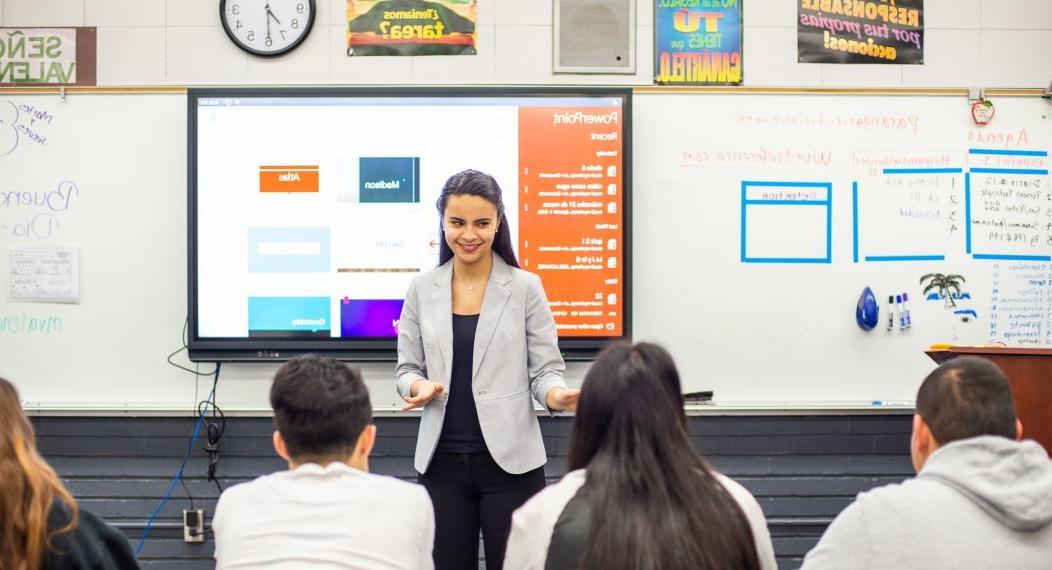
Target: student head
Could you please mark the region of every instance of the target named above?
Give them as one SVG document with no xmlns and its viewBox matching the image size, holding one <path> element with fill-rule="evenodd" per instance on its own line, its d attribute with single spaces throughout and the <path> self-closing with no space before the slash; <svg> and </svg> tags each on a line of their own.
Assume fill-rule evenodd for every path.
<svg viewBox="0 0 1052 570">
<path fill-rule="evenodd" d="M 743 513 L 693 448 L 689 435 L 678 371 L 668 351 L 654 344 L 621 342 L 608 346 L 589 369 L 582 387 L 570 441 L 568 462 L 570 470 L 587 468 L 586 487 L 593 498 L 589 544 L 581 559 L 581 568 L 759 568 L 759 564 L 751 531 Z"/>
<path fill-rule="evenodd" d="M 918 392 L 911 441 L 911 454 L 915 470 L 920 471 L 929 456 L 940 446 L 959 440 L 985 435 L 992 435 L 1015 439 L 1022 438 L 1022 426 L 1016 416 L 1010 384 L 1000 369 L 990 361 L 976 357 L 958 357 L 941 365 L 924 380 Z"/>
<path fill-rule="evenodd" d="M 465 170 L 450 177 L 445 184 L 436 205 L 440 216 L 439 264 L 443 264 L 455 257 L 460 261 L 468 264 L 487 258 L 493 250 L 509 265 L 519 267 L 512 246 L 510 228 L 506 218 L 501 189 L 492 176 L 473 170 Z"/>
<path fill-rule="evenodd" d="M 288 462 L 292 468 L 305 463 L 316 463 L 323 466 L 334 461 L 340 461 L 364 471 L 368 470 L 367 459 L 375 440 L 375 426 L 371 424 L 371 406 L 368 393 L 358 370 L 332 359 L 313 355 L 305 355 L 289 361 L 277 371 L 270 392 L 270 402 L 275 414 L 274 446 L 278 454 Z"/>
<path fill-rule="evenodd" d="M 73 530 L 77 524 L 77 508 L 73 499 L 53 470 L 45 462 L 36 449 L 34 430 L 22 409 L 17 391 L 12 384 L 0 377 L 0 568 L 18 568 L 35 569 L 39 567 L 53 537 Z M 56 501 L 61 501 L 71 514 L 69 525 L 47 532 L 48 515 Z"/>
</svg>

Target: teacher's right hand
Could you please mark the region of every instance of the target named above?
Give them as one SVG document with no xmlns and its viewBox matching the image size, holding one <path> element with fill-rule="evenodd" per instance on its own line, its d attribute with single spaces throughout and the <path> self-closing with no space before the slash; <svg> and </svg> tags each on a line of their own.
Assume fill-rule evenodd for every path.
<svg viewBox="0 0 1052 570">
<path fill-rule="evenodd" d="M 401 411 L 407 411 L 418 408 L 422 408 L 427 405 L 430 401 L 443 392 L 444 388 L 442 384 L 426 380 L 418 380 L 411 385 L 410 392 L 410 397 L 402 399 L 408 404 Z"/>
</svg>

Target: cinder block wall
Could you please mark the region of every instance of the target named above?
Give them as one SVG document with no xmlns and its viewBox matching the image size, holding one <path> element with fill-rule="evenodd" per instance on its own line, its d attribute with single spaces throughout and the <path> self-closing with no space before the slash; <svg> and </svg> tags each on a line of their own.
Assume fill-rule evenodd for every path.
<svg viewBox="0 0 1052 570">
<path fill-rule="evenodd" d="M 834 517 L 859 492 L 913 475 L 908 450 L 910 419 L 908 415 L 851 415 L 847 416 L 703 416 L 690 418 L 690 429 L 698 449 L 719 470 L 745 485 L 758 499 L 767 515 L 781 569 L 794 569 Z M 95 418 L 35 417 L 41 450 L 84 506 L 124 531 L 135 546 L 148 518 L 165 493 L 185 451 L 195 422 L 192 418 Z M 286 467 L 270 449 L 271 421 L 265 418 L 232 418 L 227 421 L 218 470 L 223 487 Z M 169 502 L 159 516 L 139 557 L 143 567 L 155 570 L 212 568 L 213 543 L 183 544 L 180 512 L 190 504 L 185 491 L 176 485 Z M 412 461 L 418 420 L 411 418 L 377 418 L 379 437 L 370 465 L 374 472 L 414 480 Z M 565 473 L 565 457 L 572 418 L 542 418 L 542 427 L 550 459 L 546 470 L 550 480 L 555 480 Z M 184 475 L 196 507 L 206 509 L 210 521 L 217 497 L 217 488 L 205 480 L 206 459 L 199 439 Z"/>
</svg>

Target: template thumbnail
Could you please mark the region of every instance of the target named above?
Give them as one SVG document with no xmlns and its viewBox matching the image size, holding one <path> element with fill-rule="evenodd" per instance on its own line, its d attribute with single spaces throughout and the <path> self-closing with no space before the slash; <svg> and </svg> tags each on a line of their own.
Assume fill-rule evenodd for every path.
<svg viewBox="0 0 1052 570">
<path fill-rule="evenodd" d="M 406 228 L 406 221 L 397 219 L 386 213 L 376 216 L 375 222 L 384 222 L 354 227 L 333 227 L 333 240 L 336 245 L 332 258 L 334 269 L 341 273 L 416 273 L 428 266 L 421 262 L 428 253 L 424 239 L 419 228 Z"/>
<path fill-rule="evenodd" d="M 250 273 L 312 273 L 329 272 L 331 264 L 331 230 L 327 228 L 248 228 L 248 268 Z"/>
<path fill-rule="evenodd" d="M 341 337 L 397 337 L 397 327 L 404 301 L 400 299 L 387 300 L 379 299 L 360 300 L 345 298 L 341 301 Z"/>
<path fill-rule="evenodd" d="M 300 338 L 331 337 L 330 312 L 330 299 L 326 297 L 248 297 L 248 321 L 249 337 L 269 337 Z"/>
<path fill-rule="evenodd" d="M 319 167 L 315 165 L 285 166 L 261 165 L 259 169 L 260 192 L 265 193 L 319 193 Z"/>
<path fill-rule="evenodd" d="M 361 157 L 359 161 L 358 182 L 358 194 L 360 203 L 418 203 L 420 199 L 419 183 L 420 177 L 420 157 Z"/>
</svg>

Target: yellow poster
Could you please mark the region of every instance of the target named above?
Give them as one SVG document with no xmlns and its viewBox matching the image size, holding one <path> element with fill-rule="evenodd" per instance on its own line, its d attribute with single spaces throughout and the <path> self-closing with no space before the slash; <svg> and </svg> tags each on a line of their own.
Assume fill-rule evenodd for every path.
<svg viewBox="0 0 1052 570">
<path fill-rule="evenodd" d="M 395 55 L 475 55 L 476 51 L 477 0 L 447 0 L 437 1 L 415 0 L 346 0 L 347 32 L 347 55 L 352 56 Z"/>
</svg>

